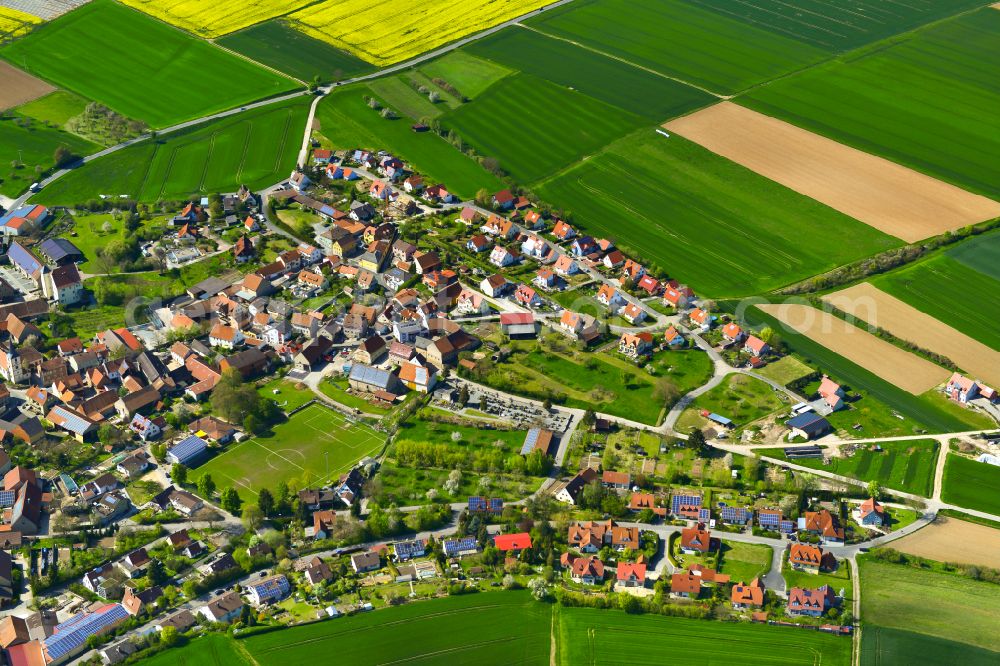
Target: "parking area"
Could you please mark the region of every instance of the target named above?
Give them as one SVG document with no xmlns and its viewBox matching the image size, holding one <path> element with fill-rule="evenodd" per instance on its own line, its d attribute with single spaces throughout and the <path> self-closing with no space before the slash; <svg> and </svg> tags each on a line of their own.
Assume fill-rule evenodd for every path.
<svg viewBox="0 0 1000 666">
<path fill-rule="evenodd" d="M 572 414 L 557 409 L 547 412 L 540 406 L 528 401 L 519 399 L 463 381 L 454 377 L 448 382 L 456 394 L 463 385 L 467 387 L 469 396 L 468 406 L 511 422 L 520 428 L 542 427 L 559 433 L 566 432 L 572 419 Z M 464 407 L 453 400 L 436 400 L 439 407 L 459 413 Z M 444 396 L 447 392 L 447 386 L 443 392 L 440 388 L 435 392 L 435 397 Z"/>
</svg>

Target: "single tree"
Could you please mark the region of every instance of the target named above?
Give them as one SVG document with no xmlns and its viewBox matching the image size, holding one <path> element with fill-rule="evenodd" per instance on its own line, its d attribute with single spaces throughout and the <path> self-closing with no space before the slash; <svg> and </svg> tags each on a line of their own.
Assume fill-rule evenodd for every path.
<svg viewBox="0 0 1000 666">
<path fill-rule="evenodd" d="M 268 489 L 264 488 L 258 493 L 258 507 L 263 515 L 270 518 L 273 515 L 275 507 L 275 502 L 272 494 Z"/>
</svg>

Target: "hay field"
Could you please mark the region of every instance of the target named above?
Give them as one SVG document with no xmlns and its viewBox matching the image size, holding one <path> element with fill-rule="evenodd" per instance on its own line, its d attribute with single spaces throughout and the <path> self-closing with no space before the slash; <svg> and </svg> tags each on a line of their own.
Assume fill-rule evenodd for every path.
<svg viewBox="0 0 1000 666">
<path fill-rule="evenodd" d="M 991 385 L 1000 385 L 1000 352 L 994 350 L 963 333 L 866 282 L 822 297 L 824 301 L 870 324 L 887 330 L 898 337 L 916 344 L 923 348 L 945 355 L 960 367 Z"/>
<path fill-rule="evenodd" d="M 390 0 L 380 3 L 372 3 L 365 0 L 326 0 L 308 6 L 288 16 L 294 27 L 315 38 L 346 50 L 373 64 L 384 66 L 403 61 L 461 38 L 518 17 L 538 8 L 539 4 L 530 0 L 423 0 L 417 12 L 412 4 L 403 0 Z"/>
<path fill-rule="evenodd" d="M 923 393 L 945 382 L 950 374 L 947 370 L 879 338 L 830 314 L 804 304 L 787 303 L 783 304 L 759 304 L 757 308 L 775 317 L 792 329 L 808 337 L 852 362 L 865 368 L 894 385 L 914 395 Z"/>
<path fill-rule="evenodd" d="M 722 102 L 697 112 L 668 122 L 664 127 L 787 187 L 819 201 L 890 235 L 912 242 L 978 222 L 1000 216 L 1000 203 L 966 191 L 889 161 L 730 102 Z"/>
<path fill-rule="evenodd" d="M 894 542 L 891 547 L 901 552 L 938 561 L 982 566 L 1000 569 L 1000 530 L 989 527 L 944 516 L 938 516 L 934 522 L 927 526 Z"/>
<path fill-rule="evenodd" d="M 215 38 L 299 9 L 311 3 L 311 0 L 256 0 L 249 2 L 242 0 L 215 0 L 208 2 L 201 0 L 121 0 L 124 4 L 135 8 L 165 22 L 206 38 Z"/>
<path fill-rule="evenodd" d="M 5 110 L 19 106 L 48 94 L 56 90 L 54 86 L 15 67 L 4 61 L 0 60 L 0 110 Z"/>
<path fill-rule="evenodd" d="M 756 88 L 738 101 L 742 104 L 863 151 L 881 156 L 967 190 L 1000 199 L 1000 133 L 997 128 L 996 109 L 1000 107 L 1000 89 L 997 85 L 997 72 L 1000 67 L 1000 12 L 986 8 L 940 22 L 900 39 L 880 44 Z"/>
</svg>

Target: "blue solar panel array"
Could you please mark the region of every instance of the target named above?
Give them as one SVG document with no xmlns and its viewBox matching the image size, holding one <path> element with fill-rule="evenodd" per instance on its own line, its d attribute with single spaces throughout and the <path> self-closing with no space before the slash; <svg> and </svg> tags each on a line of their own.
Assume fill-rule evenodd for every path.
<svg viewBox="0 0 1000 666">
<path fill-rule="evenodd" d="M 770 513 L 758 512 L 758 523 L 763 528 L 778 529 L 781 522 L 781 515 L 777 513 Z"/>
<path fill-rule="evenodd" d="M 499 515 L 503 510 L 503 500 L 499 498 L 489 498 L 478 496 L 470 496 L 468 499 L 468 511 L 471 513 L 480 513 L 487 512 Z"/>
<path fill-rule="evenodd" d="M 53 410 L 63 421 L 59 426 L 74 433 L 82 435 L 90 429 L 94 427 L 92 423 L 84 419 L 77 413 L 66 408 L 61 405 L 55 405 Z"/>
<path fill-rule="evenodd" d="M 127 619 L 129 615 L 122 605 L 114 604 L 98 612 L 80 614 L 57 626 L 54 633 L 44 640 L 45 649 L 51 661 L 56 661 L 72 653 L 86 644 L 87 639 L 93 635 L 97 635 L 109 628 Z"/>
<path fill-rule="evenodd" d="M 541 431 L 539 428 L 531 428 L 528 432 L 524 443 L 521 450 L 521 455 L 529 455 L 534 449 Z"/>
<path fill-rule="evenodd" d="M 201 438 L 195 435 L 191 435 L 180 442 L 168 450 L 168 455 L 174 458 L 180 463 L 184 464 L 202 454 L 207 449 L 207 442 Z"/>
<path fill-rule="evenodd" d="M 468 498 L 468 510 L 473 513 L 487 511 L 487 498 L 472 496 Z"/>
<path fill-rule="evenodd" d="M 12 242 L 8 250 L 8 256 L 11 261 L 23 271 L 29 274 L 34 273 L 42 268 L 42 264 L 38 258 L 28 250 L 16 242 Z"/>
<path fill-rule="evenodd" d="M 394 547 L 395 553 L 398 560 L 404 560 L 423 555 L 425 551 L 425 544 L 421 541 L 417 540 L 409 541 L 397 542 Z"/>
<path fill-rule="evenodd" d="M 265 580 L 255 585 L 251 585 L 250 588 L 256 591 L 257 595 L 261 602 L 277 599 L 283 597 L 290 589 L 287 579 L 283 576 L 278 576 Z"/>
<path fill-rule="evenodd" d="M 498 498 L 491 498 L 489 501 L 489 512 L 496 514 L 501 514 L 503 510 L 503 500 Z"/>
<path fill-rule="evenodd" d="M 779 530 L 784 533 L 792 533 L 796 531 L 796 526 L 795 522 L 791 520 L 783 519 L 780 523 Z"/>
<path fill-rule="evenodd" d="M 727 523 L 744 524 L 748 522 L 752 519 L 752 511 L 743 507 L 736 507 L 724 506 L 720 508 L 720 515 L 723 521 Z"/>
<path fill-rule="evenodd" d="M 711 513 L 710 508 L 704 507 L 699 510 L 698 517 L 698 522 L 709 522 L 711 518 Z"/>
<path fill-rule="evenodd" d="M 677 515 L 682 507 L 689 506 L 701 507 L 702 502 L 702 497 L 698 495 L 674 494 L 671 499 L 671 513 Z"/>
<path fill-rule="evenodd" d="M 0 508 L 8 508 L 13 506 L 15 502 L 16 498 L 16 491 L 12 491 L 0 490 Z"/>
<path fill-rule="evenodd" d="M 445 540 L 443 543 L 443 549 L 446 556 L 453 556 L 463 552 L 475 550 L 479 547 L 477 541 L 474 537 L 462 537 L 464 538 Z"/>
</svg>

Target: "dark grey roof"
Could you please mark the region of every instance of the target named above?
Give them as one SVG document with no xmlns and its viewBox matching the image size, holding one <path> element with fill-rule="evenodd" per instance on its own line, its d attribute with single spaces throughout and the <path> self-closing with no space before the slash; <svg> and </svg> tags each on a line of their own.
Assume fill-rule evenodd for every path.
<svg viewBox="0 0 1000 666">
<path fill-rule="evenodd" d="M 43 241 L 38 245 L 38 251 L 54 262 L 58 263 L 68 258 L 74 259 L 84 257 L 83 253 L 69 240 L 61 238 L 51 238 Z"/>
</svg>

